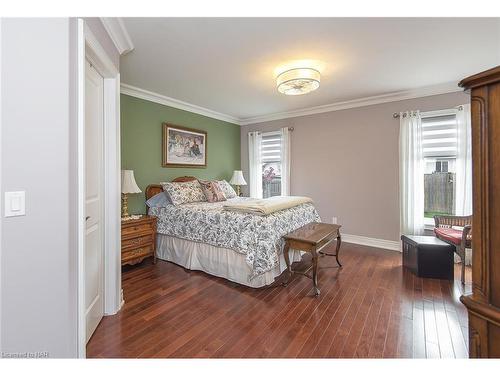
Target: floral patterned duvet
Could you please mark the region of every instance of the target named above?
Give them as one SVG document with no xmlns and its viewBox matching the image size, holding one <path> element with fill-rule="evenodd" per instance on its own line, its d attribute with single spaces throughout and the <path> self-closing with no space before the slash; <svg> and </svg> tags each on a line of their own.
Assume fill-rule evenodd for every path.
<svg viewBox="0 0 500 375">
<path fill-rule="evenodd" d="M 279 259 L 278 255 L 282 252 L 284 242 L 281 237 L 286 234 L 310 222 L 319 222 L 320 218 L 313 204 L 307 203 L 265 216 L 223 210 L 223 206 L 226 202 L 199 202 L 184 204 L 178 206 L 156 207 L 150 209 L 149 214 L 158 217 L 157 229 L 158 233 L 231 249 L 246 256 L 246 261 L 252 270 L 249 275 L 249 280 L 278 266 Z M 227 201 L 235 202 L 239 200 L 251 200 L 251 198 L 235 198 Z"/>
</svg>

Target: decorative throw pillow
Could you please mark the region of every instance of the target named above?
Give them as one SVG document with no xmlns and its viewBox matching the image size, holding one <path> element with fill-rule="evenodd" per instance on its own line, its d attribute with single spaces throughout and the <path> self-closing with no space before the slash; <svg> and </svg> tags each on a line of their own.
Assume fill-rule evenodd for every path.
<svg viewBox="0 0 500 375">
<path fill-rule="evenodd" d="M 157 207 L 165 207 L 170 204 L 171 204 L 170 200 L 166 192 L 162 192 L 155 195 L 146 201 L 146 205 L 150 208 Z"/>
<path fill-rule="evenodd" d="M 169 182 L 161 183 L 163 189 L 168 195 L 171 201 L 174 205 L 178 205 L 182 204 L 202 201 L 206 201 L 206 199 L 200 184 L 198 180 L 192 180 L 194 181 L 182 182 Z"/>
<path fill-rule="evenodd" d="M 200 182 L 202 189 L 208 202 L 216 202 L 225 201 L 226 199 L 225 195 L 224 194 L 220 188 L 218 183 L 216 182 L 218 181 L 204 181 L 200 180 L 199 182 Z"/>
<path fill-rule="evenodd" d="M 225 180 L 217 181 L 217 182 L 224 195 L 226 199 L 229 199 L 237 197 L 237 195 L 235 191 L 231 185 Z"/>
</svg>

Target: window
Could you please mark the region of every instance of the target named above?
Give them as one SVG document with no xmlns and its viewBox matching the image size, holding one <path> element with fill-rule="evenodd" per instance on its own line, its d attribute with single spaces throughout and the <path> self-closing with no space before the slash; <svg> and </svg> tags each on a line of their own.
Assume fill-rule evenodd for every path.
<svg viewBox="0 0 500 375">
<path fill-rule="evenodd" d="M 262 172 L 262 195 L 264 199 L 272 196 L 281 196 L 281 190 L 282 165 L 281 154 L 281 149 L 282 145 L 281 132 L 277 131 L 277 132 L 262 133 L 261 150 Z"/>
<path fill-rule="evenodd" d="M 448 161 L 446 160 L 438 160 L 437 162 L 436 160 L 436 164 L 435 171 L 438 172 L 448 172 Z"/>
<path fill-rule="evenodd" d="M 424 179 L 424 220 L 425 224 L 433 224 L 433 215 L 444 214 L 451 215 L 455 214 L 456 170 L 455 168 L 457 156 L 457 120 L 455 111 L 440 111 L 437 113 L 422 113 L 422 133 L 423 155 L 425 164 Z"/>
<path fill-rule="evenodd" d="M 277 131 L 263 133 L 256 131 L 248 133 L 249 178 L 249 182 L 250 197 L 255 198 L 267 198 L 277 196 L 286 196 L 290 194 L 291 138 L 291 133 L 294 128 L 284 127 Z"/>
</svg>

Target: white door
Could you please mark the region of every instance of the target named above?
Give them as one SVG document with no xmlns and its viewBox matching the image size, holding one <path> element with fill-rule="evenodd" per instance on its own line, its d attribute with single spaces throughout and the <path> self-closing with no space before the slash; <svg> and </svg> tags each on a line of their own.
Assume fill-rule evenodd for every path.
<svg viewBox="0 0 500 375">
<path fill-rule="evenodd" d="M 104 275 L 103 228 L 103 112 L 103 88 L 104 84 L 103 77 L 86 60 L 85 109 L 85 200 L 86 222 L 85 251 L 85 303 L 86 325 L 86 340 L 89 340 L 103 316 L 104 305 L 103 286 Z"/>
</svg>

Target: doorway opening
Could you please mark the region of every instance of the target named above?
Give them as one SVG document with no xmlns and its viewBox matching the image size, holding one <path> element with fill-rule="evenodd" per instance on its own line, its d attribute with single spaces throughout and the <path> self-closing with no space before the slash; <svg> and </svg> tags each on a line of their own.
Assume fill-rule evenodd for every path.
<svg viewBox="0 0 500 375">
<path fill-rule="evenodd" d="M 78 357 L 86 358 L 86 344 L 88 339 L 103 315 L 112 315 L 117 313 L 122 306 L 120 252 L 120 140 L 119 107 L 120 83 L 119 72 L 82 18 L 78 20 L 77 30 L 78 44 L 78 128 L 77 132 L 78 156 L 77 170 L 78 180 L 78 327 L 77 331 L 78 345 Z M 87 154 L 90 149 L 95 151 L 91 154 Z"/>
</svg>

